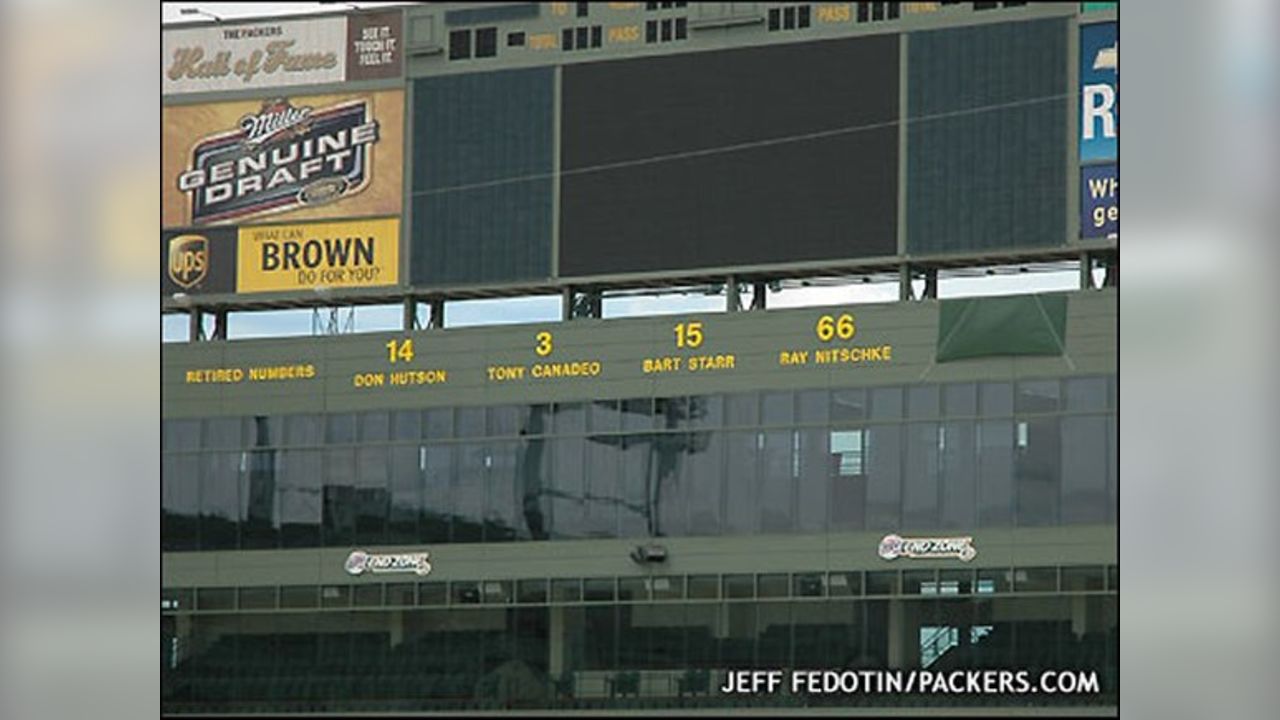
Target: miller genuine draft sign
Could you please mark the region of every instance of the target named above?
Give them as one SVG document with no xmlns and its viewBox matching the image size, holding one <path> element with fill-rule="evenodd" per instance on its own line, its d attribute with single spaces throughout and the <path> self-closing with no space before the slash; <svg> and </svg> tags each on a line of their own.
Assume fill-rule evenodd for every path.
<svg viewBox="0 0 1280 720">
<path fill-rule="evenodd" d="M 312 84 L 399 77 L 402 68 L 401 11 L 392 11 L 315 18 L 166 28 L 162 34 L 162 95 L 175 95 L 204 92 L 264 89 Z"/>
<path fill-rule="evenodd" d="M 192 167 L 177 178 L 178 190 L 188 194 L 193 225 L 227 221 L 300 207 L 323 205 L 362 191 L 369 182 L 369 155 L 378 138 L 378 123 L 371 118 L 370 103 L 362 98 L 318 110 L 311 106 L 295 106 L 284 98 L 265 102 L 259 112 L 243 116 L 238 129 L 214 135 L 199 142 L 192 150 Z"/>
<path fill-rule="evenodd" d="M 403 90 L 353 94 L 273 98 L 201 105 L 163 107 L 163 155 L 162 222 L 165 227 L 395 215 L 401 211 L 403 119 Z"/>
</svg>

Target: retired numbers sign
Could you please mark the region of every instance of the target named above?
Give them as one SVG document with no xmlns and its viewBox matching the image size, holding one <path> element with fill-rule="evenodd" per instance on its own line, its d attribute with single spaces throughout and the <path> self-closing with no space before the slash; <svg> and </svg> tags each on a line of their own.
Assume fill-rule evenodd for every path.
<svg viewBox="0 0 1280 720">
<path fill-rule="evenodd" d="M 918 376 L 932 361 L 935 341 L 927 320 L 915 329 L 886 307 L 858 307 L 587 321 L 376 334 L 323 339 L 283 339 L 265 343 L 232 343 L 214 355 L 198 344 L 166 350 L 166 392 L 176 399 L 190 394 L 193 402 L 210 392 L 250 415 L 260 403 L 270 413 L 271 397 L 294 396 L 289 407 L 337 412 L 337 408 L 384 409 L 476 404 L 571 402 L 600 398 L 686 397 L 777 388 L 824 388 Z M 389 274 L 395 264 L 373 223 L 355 222 L 305 226 L 265 226 L 242 228 L 238 285 L 242 292 L 295 289 L 311 282 L 367 282 L 377 269 Z M 689 419 L 709 409 L 700 403 L 674 404 L 662 412 L 686 413 Z M 622 413 L 640 411 L 643 403 L 622 407 Z"/>
</svg>

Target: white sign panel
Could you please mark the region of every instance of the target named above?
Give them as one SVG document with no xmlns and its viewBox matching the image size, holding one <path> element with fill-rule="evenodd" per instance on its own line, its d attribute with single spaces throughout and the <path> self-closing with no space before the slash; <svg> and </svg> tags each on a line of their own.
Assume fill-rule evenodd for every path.
<svg viewBox="0 0 1280 720">
<path fill-rule="evenodd" d="M 347 20 L 342 17 L 325 17 L 301 20 L 275 21 L 230 26 L 222 25 L 166 30 L 162 34 L 162 93 L 166 95 L 188 93 L 272 88 L 340 81 L 345 79 L 347 58 Z"/>
<path fill-rule="evenodd" d="M 371 553 L 361 550 L 353 550 L 344 563 L 344 570 L 350 575 L 357 576 L 367 573 L 412 573 L 422 576 L 428 575 L 432 568 L 428 552 L 380 554 Z"/>
<path fill-rule="evenodd" d="M 896 534 L 889 534 L 882 539 L 878 548 L 878 555 L 885 560 L 893 560 L 900 557 L 920 559 L 955 558 L 965 562 L 972 560 L 977 553 L 972 536 L 905 538 Z"/>
</svg>

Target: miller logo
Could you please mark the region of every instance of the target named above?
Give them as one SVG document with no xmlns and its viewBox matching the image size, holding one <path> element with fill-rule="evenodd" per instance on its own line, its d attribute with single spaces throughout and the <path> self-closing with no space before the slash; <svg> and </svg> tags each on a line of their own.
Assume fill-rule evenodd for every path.
<svg viewBox="0 0 1280 720">
<path fill-rule="evenodd" d="M 362 191 L 369 184 L 372 149 L 379 139 L 379 123 L 371 117 L 371 102 L 367 99 L 348 101 L 323 108 L 293 105 L 285 98 L 267 100 L 258 111 L 241 117 L 236 129 L 208 136 L 194 143 L 189 168 L 177 177 L 177 188 L 189 197 L 192 225 L 210 224 L 334 202 Z"/>
<path fill-rule="evenodd" d="M 209 262 L 208 239 L 200 235 L 178 235 L 169 241 L 169 254 L 168 273 L 173 282 L 184 289 L 188 289 L 202 282 L 208 274 Z"/>
</svg>

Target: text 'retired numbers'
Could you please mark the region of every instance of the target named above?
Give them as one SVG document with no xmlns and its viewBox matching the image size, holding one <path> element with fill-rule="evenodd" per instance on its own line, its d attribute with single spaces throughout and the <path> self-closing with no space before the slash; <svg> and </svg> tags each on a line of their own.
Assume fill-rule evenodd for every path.
<svg viewBox="0 0 1280 720">
<path fill-rule="evenodd" d="M 679 348 L 699 348 L 703 343 L 704 338 L 703 331 L 703 324 L 699 321 L 694 321 L 690 322 L 677 324 L 674 328 L 674 332 L 676 336 L 676 346 Z"/>
<path fill-rule="evenodd" d="M 414 357 L 413 340 L 407 338 L 402 341 L 398 342 L 394 339 L 390 340 L 385 346 L 388 351 L 388 361 L 393 364 L 399 361 L 406 362 L 411 362 Z"/>
<path fill-rule="evenodd" d="M 535 353 L 540 357 L 546 357 L 553 351 L 553 338 L 551 333 L 546 331 L 541 331 L 535 337 L 536 342 L 535 349 Z"/>
<path fill-rule="evenodd" d="M 815 329 L 818 339 L 823 342 L 828 342 L 835 338 L 846 340 L 852 339 L 856 333 L 856 328 L 853 316 L 847 313 L 841 315 L 837 318 L 827 315 L 821 316 L 817 322 Z"/>
</svg>

